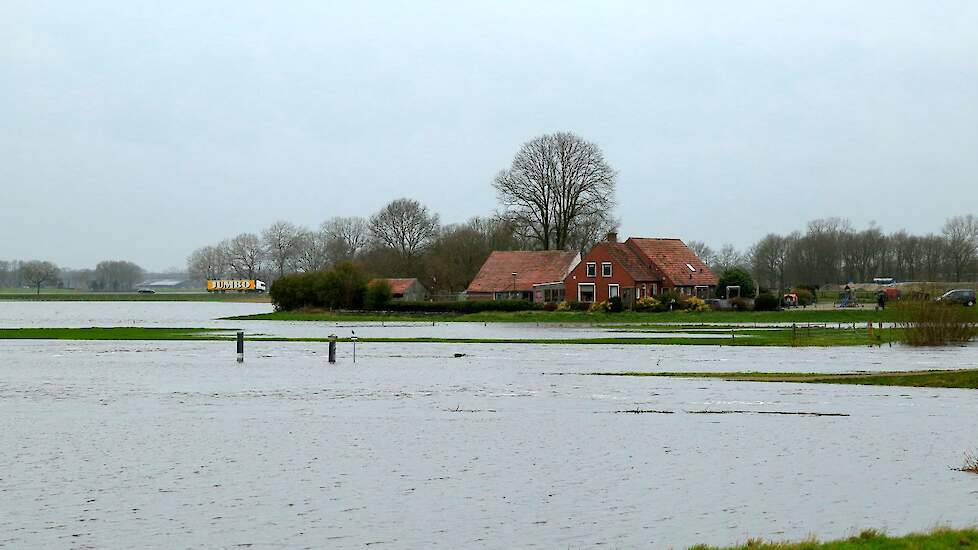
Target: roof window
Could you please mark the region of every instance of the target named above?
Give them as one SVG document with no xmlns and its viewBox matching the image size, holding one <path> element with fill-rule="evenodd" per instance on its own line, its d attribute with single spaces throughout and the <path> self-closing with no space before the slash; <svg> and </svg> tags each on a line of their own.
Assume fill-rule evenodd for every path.
<svg viewBox="0 0 978 550">
<path fill-rule="evenodd" d="M 696 269 L 689 263 L 685 263 L 686 267 L 692 272 L 696 272 Z"/>
</svg>

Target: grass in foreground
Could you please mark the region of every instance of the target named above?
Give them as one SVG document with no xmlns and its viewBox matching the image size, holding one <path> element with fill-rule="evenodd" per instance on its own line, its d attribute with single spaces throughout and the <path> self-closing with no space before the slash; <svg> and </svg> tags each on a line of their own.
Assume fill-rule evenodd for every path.
<svg viewBox="0 0 978 550">
<path fill-rule="evenodd" d="M 624 336 L 619 337 L 537 339 L 405 337 L 360 337 L 359 342 L 388 343 L 502 344 L 657 345 L 738 346 L 779 346 L 812 347 L 868 345 L 880 345 L 897 338 L 897 329 L 876 330 L 871 337 L 866 332 L 831 329 L 814 329 L 810 331 L 795 331 L 788 329 L 759 330 L 743 329 L 733 334 L 691 330 L 688 331 L 705 337 L 682 336 L 670 337 L 651 335 L 647 337 Z M 235 337 L 230 329 L 106 327 L 102 328 L 32 328 L 0 329 L 0 339 L 64 339 L 87 340 L 222 340 Z M 246 333 L 246 339 L 254 341 L 328 342 L 327 336 L 311 338 L 293 338 Z M 350 341 L 347 337 L 338 341 Z"/>
<path fill-rule="evenodd" d="M 937 550 L 978 546 L 978 529 L 957 529 L 939 528 L 924 534 L 919 533 L 898 537 L 890 537 L 878 530 L 867 530 L 857 535 L 844 540 L 821 542 L 814 540 L 790 543 L 784 542 L 768 542 L 750 539 L 745 545 L 724 548 L 701 545 L 693 546 L 689 550 L 848 550 L 852 549 L 867 550 Z"/>
<path fill-rule="evenodd" d="M 815 373 L 755 373 L 679 372 L 597 372 L 591 374 L 599 376 L 673 377 L 678 378 L 707 378 L 731 381 L 801 383 L 844 384 L 892 386 L 978 389 L 978 369 L 966 369 L 964 370 L 937 370 L 894 372 L 833 374 Z"/>
<path fill-rule="evenodd" d="M 629 311 L 618 313 L 594 312 L 551 312 L 538 310 L 515 312 L 484 312 L 471 314 L 355 312 L 325 311 L 285 311 L 227 318 L 233 320 L 331 321 L 444 322 L 498 322 L 519 323 L 598 324 L 685 323 L 845 323 L 888 322 L 895 319 L 891 309 L 881 311 L 865 308 L 856 310 L 832 310 L 798 309 L 783 311 L 759 312 L 735 312 L 723 311 L 642 313 Z M 978 311 L 974 318 L 978 322 Z"/>
</svg>

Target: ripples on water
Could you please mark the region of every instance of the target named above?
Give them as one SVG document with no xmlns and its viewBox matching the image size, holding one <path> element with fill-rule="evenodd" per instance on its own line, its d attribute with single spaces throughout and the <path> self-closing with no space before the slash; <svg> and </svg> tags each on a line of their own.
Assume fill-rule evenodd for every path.
<svg viewBox="0 0 978 550">
<path fill-rule="evenodd" d="M 864 370 L 975 365 L 975 347 L 929 352 L 862 348 L 804 350 L 651 346 L 359 344 L 356 366 L 342 343 L 338 365 L 327 366 L 325 344 L 248 342 L 243 366 L 235 364 L 232 342 L 74 342 L 0 341 L 0 536 L 0 544 L 15 547 L 223 547 L 241 545 L 300 547 L 593 547 L 681 547 L 698 542 L 730 544 L 754 535 L 768 538 L 839 537 L 869 526 L 900 532 L 928 528 L 941 521 L 964 526 L 978 521 L 978 477 L 948 469 L 975 447 L 976 400 L 973 391 L 579 376 L 595 370 Z M 792 412 L 842 414 L 846 417 L 703 412 Z M 672 414 L 619 414 L 628 409 L 666 411 Z"/>
</svg>

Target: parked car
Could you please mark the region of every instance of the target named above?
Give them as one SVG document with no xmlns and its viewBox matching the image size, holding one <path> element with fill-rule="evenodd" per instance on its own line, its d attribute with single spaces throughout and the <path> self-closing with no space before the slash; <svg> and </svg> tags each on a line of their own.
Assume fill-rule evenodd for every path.
<svg viewBox="0 0 978 550">
<path fill-rule="evenodd" d="M 151 289 L 145 288 L 139 288 L 138 290 L 137 288 L 137 293 L 144 294 L 155 294 L 155 291 Z"/>
<path fill-rule="evenodd" d="M 971 289 L 955 289 L 947 292 L 937 299 L 939 302 L 951 304 L 961 304 L 970 307 L 975 305 L 976 301 L 976 291 Z"/>
</svg>

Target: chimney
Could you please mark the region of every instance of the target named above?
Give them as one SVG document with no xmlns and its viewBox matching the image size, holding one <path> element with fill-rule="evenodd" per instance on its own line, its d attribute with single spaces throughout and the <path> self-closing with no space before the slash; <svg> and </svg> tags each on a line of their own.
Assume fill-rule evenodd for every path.
<svg viewBox="0 0 978 550">
<path fill-rule="evenodd" d="M 608 242 L 617 243 L 618 241 L 618 236 L 617 232 L 613 231 L 607 233 L 606 241 Z"/>
</svg>

